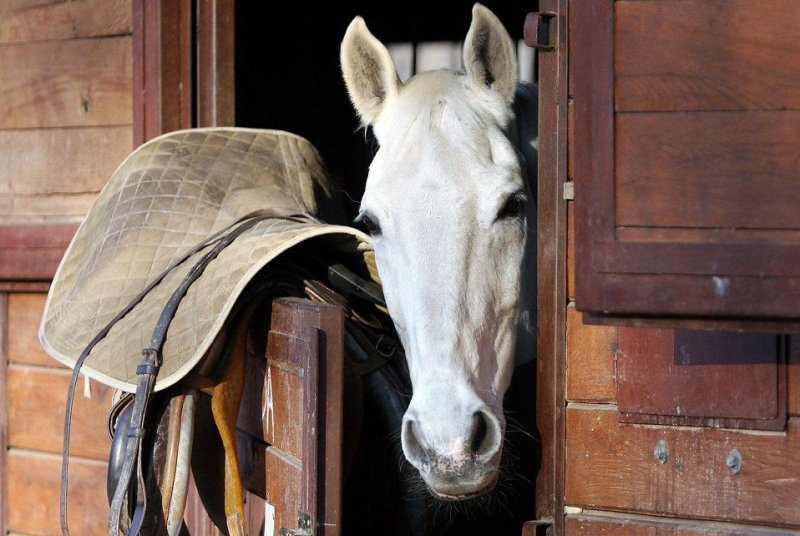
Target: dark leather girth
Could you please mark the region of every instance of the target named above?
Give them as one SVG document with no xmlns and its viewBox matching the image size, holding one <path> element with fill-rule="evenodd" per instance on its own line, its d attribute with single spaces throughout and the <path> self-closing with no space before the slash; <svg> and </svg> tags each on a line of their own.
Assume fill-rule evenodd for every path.
<svg viewBox="0 0 800 536">
<path fill-rule="evenodd" d="M 162 350 L 170 324 L 181 301 L 191 284 L 201 276 L 207 265 L 240 235 L 267 218 L 280 218 L 298 221 L 314 221 L 309 215 L 281 207 L 275 207 L 250 213 L 193 247 L 160 274 L 93 338 L 75 362 L 70 380 L 65 413 L 60 500 L 60 519 L 63 536 L 69 536 L 67 513 L 68 468 L 71 419 L 75 390 L 80 371 L 86 359 L 94 348 L 108 333 L 115 324 L 123 318 L 156 286 L 174 269 L 202 250 L 213 245 L 196 263 L 190 270 L 167 302 L 154 329 L 149 346 L 142 350 L 143 360 L 137 368 L 137 386 L 134 399 L 130 425 L 125 442 L 125 457 L 123 466 L 112 501 L 108 529 L 108 536 L 118 536 L 122 508 L 129 491 L 134 470 L 137 474 L 135 511 L 132 517 L 128 536 L 138 535 L 147 505 L 143 472 L 142 447 L 149 402 L 162 360 Z"/>
</svg>

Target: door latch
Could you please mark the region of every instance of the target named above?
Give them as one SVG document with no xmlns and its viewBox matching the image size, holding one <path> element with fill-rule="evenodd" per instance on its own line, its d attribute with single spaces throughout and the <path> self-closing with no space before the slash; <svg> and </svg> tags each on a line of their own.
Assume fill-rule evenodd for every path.
<svg viewBox="0 0 800 536">
<path fill-rule="evenodd" d="M 557 20 L 556 13 L 548 12 L 533 12 L 527 14 L 524 25 L 524 41 L 527 46 L 544 51 L 550 51 L 555 50 L 558 41 L 557 30 L 557 25 L 553 22 Z"/>
</svg>

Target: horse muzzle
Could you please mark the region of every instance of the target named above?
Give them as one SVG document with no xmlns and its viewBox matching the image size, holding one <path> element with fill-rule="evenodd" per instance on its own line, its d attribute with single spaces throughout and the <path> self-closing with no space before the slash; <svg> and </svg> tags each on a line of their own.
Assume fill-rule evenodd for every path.
<svg viewBox="0 0 800 536">
<path fill-rule="evenodd" d="M 475 459 L 459 463 L 454 463 L 453 458 L 440 458 L 431 460 L 431 463 L 420 469 L 420 474 L 426 484 L 431 495 L 439 499 L 449 501 L 460 501 L 475 498 L 491 491 L 497 481 L 499 471 L 496 463 L 483 463 Z"/>
<path fill-rule="evenodd" d="M 424 421 L 413 409 L 408 411 L 404 419 L 402 431 L 402 447 L 407 460 L 417 469 L 432 495 L 440 499 L 452 501 L 466 500 L 484 494 L 492 489 L 497 480 L 503 440 L 503 424 L 486 405 L 471 413 L 466 426 L 458 426 L 458 420 L 438 414 L 440 423 L 430 419 Z"/>
</svg>

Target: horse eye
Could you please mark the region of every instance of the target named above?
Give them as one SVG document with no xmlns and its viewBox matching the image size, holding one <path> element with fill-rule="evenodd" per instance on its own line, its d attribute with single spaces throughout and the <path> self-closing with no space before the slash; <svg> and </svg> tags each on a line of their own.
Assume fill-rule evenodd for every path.
<svg viewBox="0 0 800 536">
<path fill-rule="evenodd" d="M 497 220 L 502 220 L 512 218 L 518 218 L 522 216 L 525 199 L 524 194 L 517 193 L 510 196 L 503 207 L 498 214 Z"/>
<path fill-rule="evenodd" d="M 381 230 L 380 226 L 374 217 L 367 213 L 363 213 L 355 220 L 362 223 L 366 228 L 370 235 L 376 237 L 381 234 Z"/>
</svg>

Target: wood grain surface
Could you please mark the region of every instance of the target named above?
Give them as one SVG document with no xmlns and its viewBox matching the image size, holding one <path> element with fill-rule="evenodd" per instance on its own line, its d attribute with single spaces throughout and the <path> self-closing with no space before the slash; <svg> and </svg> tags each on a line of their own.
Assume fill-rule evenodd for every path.
<svg viewBox="0 0 800 536">
<path fill-rule="evenodd" d="M 572 304 L 567 308 L 566 345 L 566 382 L 567 401 L 604 402 L 614 401 L 616 393 L 614 356 L 617 345 L 618 328 L 611 326 L 599 326 L 583 324 L 582 315 Z"/>
<path fill-rule="evenodd" d="M 797 229 L 796 207 L 800 204 L 800 191 L 797 187 L 797 142 L 800 138 L 800 111 L 768 112 L 741 112 L 650 113 L 618 114 L 616 120 L 615 226 L 706 228 L 710 234 L 716 228 L 755 229 Z"/>
<path fill-rule="evenodd" d="M 11 533 L 46 535 L 61 534 L 59 523 L 59 499 L 61 460 L 60 455 L 28 452 L 11 449 L 8 454 L 7 462 L 8 510 L 8 528 Z M 76 535 L 99 536 L 107 534 L 108 504 L 105 491 L 106 464 L 95 460 L 73 459 L 70 465 L 70 513 L 69 520 L 71 532 Z"/>
<path fill-rule="evenodd" d="M 118 37 L 30 42 L 0 46 L 0 64 L 7 75 L 0 77 L 0 129 L 130 124 L 132 120 L 132 42 L 129 36 Z"/>
<path fill-rule="evenodd" d="M 615 3 L 615 47 L 616 107 L 617 111 L 764 110 L 800 110 L 800 41 L 797 37 L 797 29 L 800 25 L 800 4 L 794 0 L 700 0 L 634 1 L 624 0 Z"/>
<path fill-rule="evenodd" d="M 790 421 L 786 433 L 764 432 L 744 432 L 704 428 L 627 425 L 618 423 L 614 406 L 572 404 L 567 409 L 566 504 L 589 508 L 651 513 L 658 515 L 784 525 L 800 528 L 800 511 L 797 500 L 800 495 L 800 477 L 795 469 L 800 466 L 800 422 Z M 728 453 L 735 448 L 741 452 L 743 463 L 740 473 L 733 475 L 725 463 Z M 663 438 L 669 446 L 669 457 L 663 466 L 653 455 L 654 445 Z"/>
<path fill-rule="evenodd" d="M 123 35 L 131 33 L 132 0 L 70 0 L 63 2 L 57 2 L 36 6 L 31 6 L 26 9 L 8 9 L 4 12 L 0 7 L 0 43 L 24 42 L 47 40 Z"/>
</svg>

